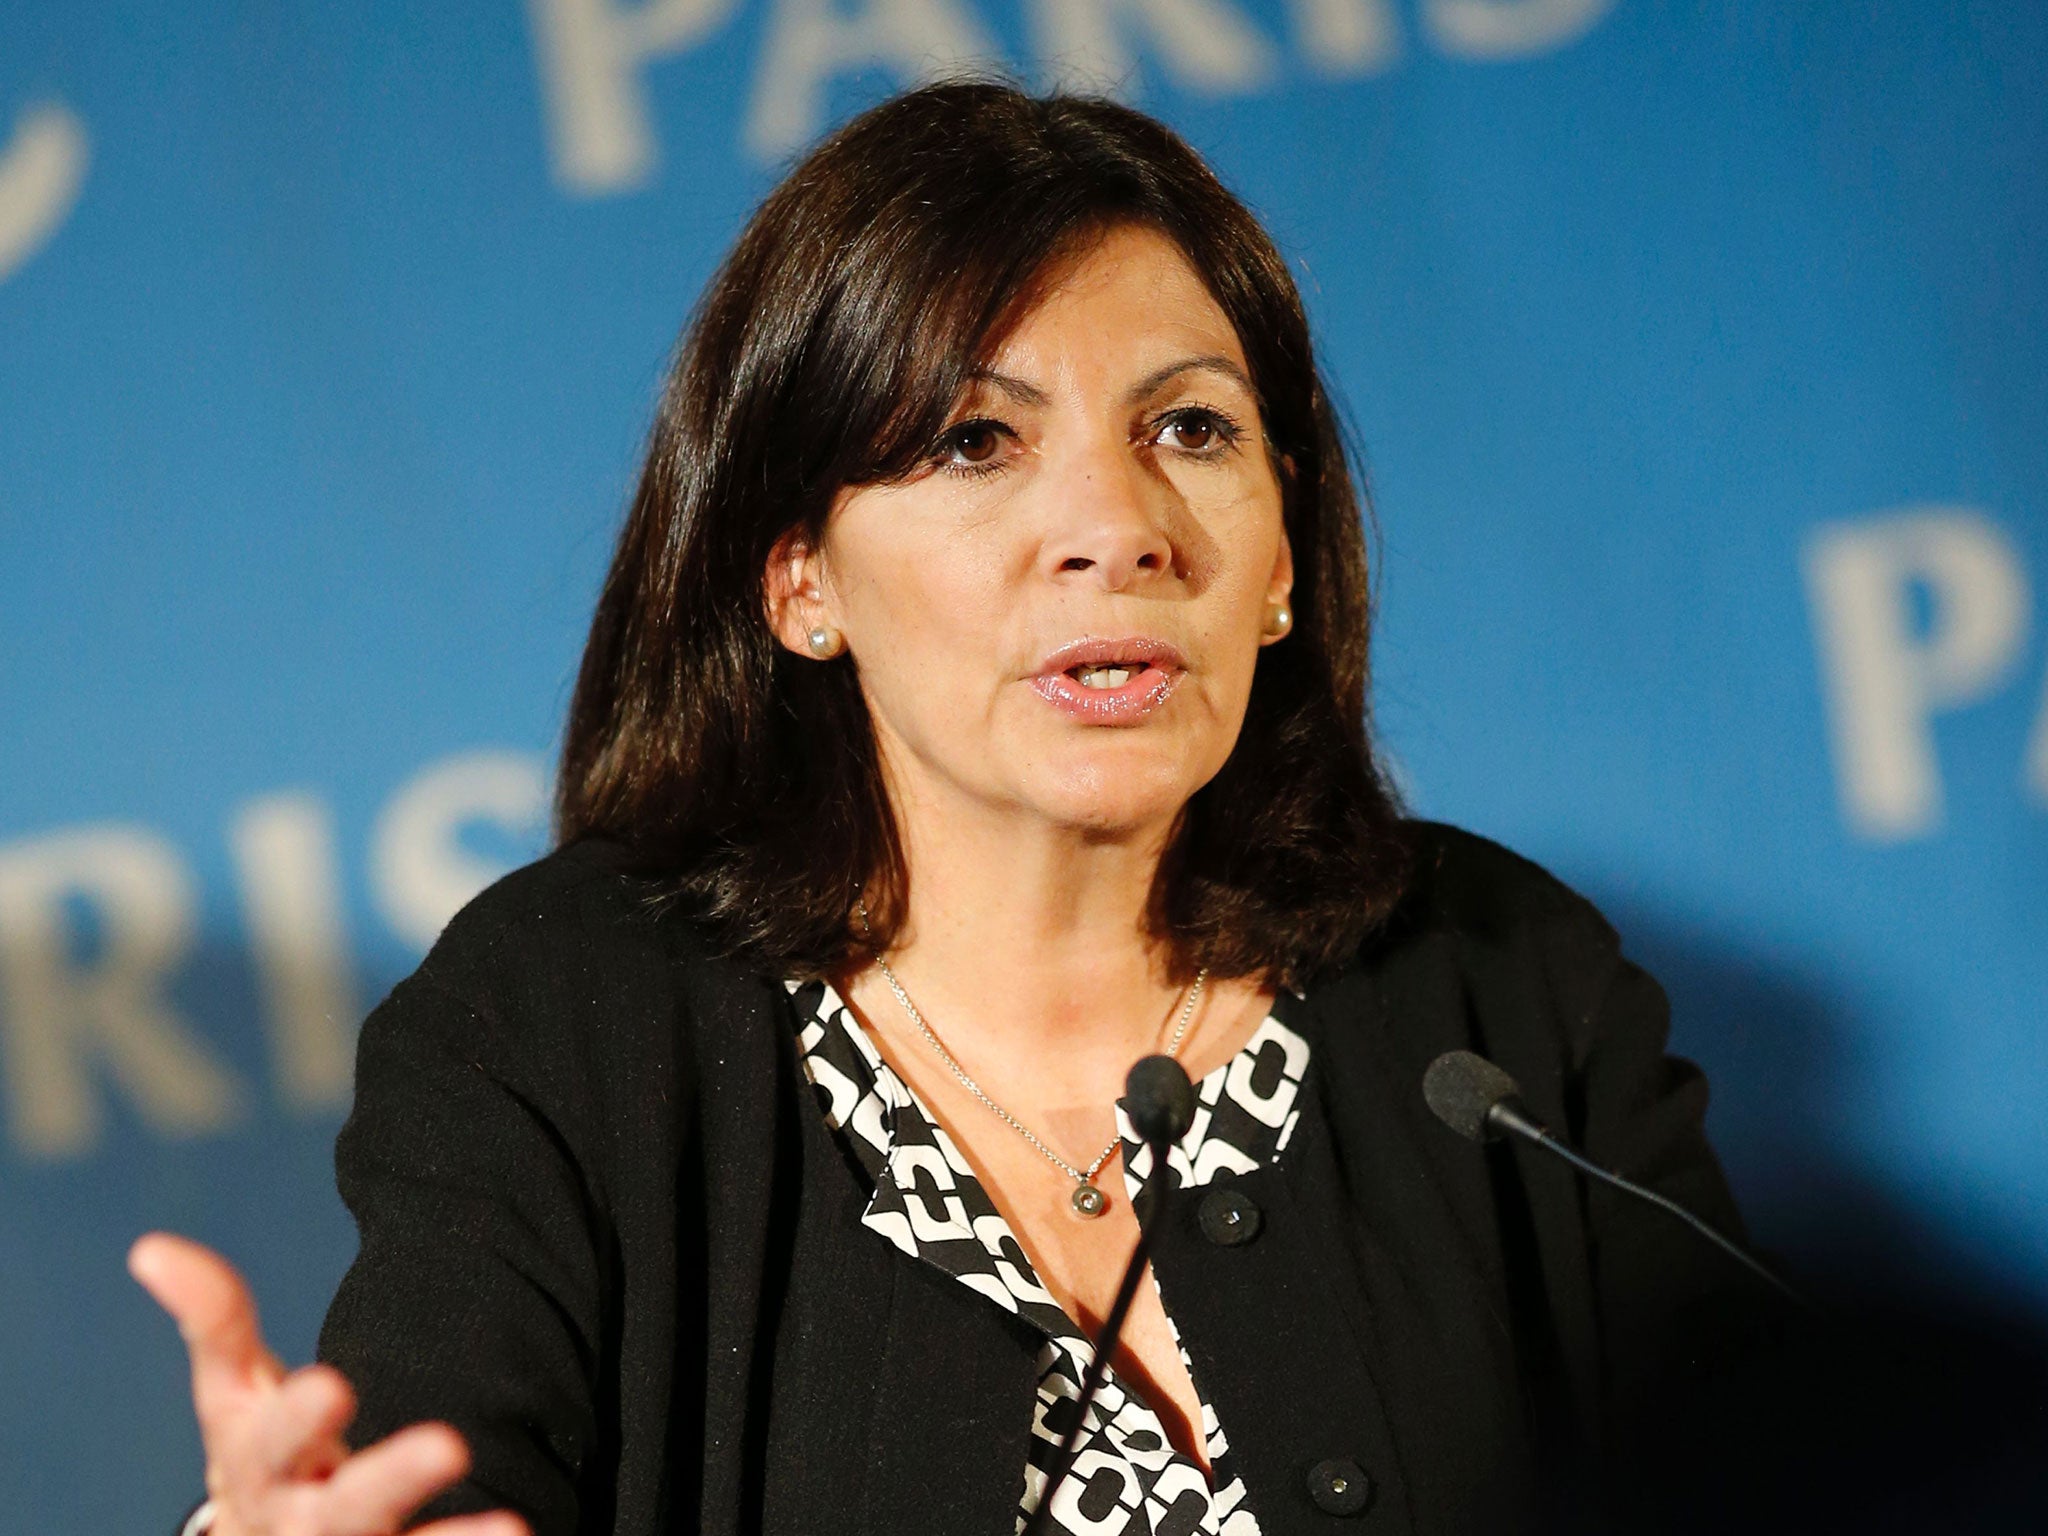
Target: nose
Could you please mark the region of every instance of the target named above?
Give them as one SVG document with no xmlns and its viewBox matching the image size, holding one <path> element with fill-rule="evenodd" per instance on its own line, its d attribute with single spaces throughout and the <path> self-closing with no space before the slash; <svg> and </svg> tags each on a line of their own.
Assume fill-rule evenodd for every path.
<svg viewBox="0 0 2048 1536">
<path fill-rule="evenodd" d="M 1059 581 L 1083 580 L 1109 591 L 1121 591 L 1172 570 L 1174 551 L 1167 529 L 1172 492 L 1126 444 L 1104 444 L 1077 457 L 1056 493 L 1057 515 L 1044 551 L 1047 566 Z"/>
</svg>

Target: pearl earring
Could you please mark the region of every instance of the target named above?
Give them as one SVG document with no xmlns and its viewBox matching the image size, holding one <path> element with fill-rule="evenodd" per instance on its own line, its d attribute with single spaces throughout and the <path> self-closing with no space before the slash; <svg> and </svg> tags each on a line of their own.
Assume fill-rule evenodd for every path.
<svg viewBox="0 0 2048 1536">
<path fill-rule="evenodd" d="M 1290 632 L 1293 623 L 1291 611 L 1285 603 L 1274 603 L 1270 609 L 1264 631 L 1267 637 L 1273 639 L 1282 638 Z"/>
<path fill-rule="evenodd" d="M 808 634 L 808 645 L 813 655 L 820 659 L 830 658 L 840 653 L 844 646 L 843 635 L 835 627 L 819 626 L 811 629 Z"/>
</svg>

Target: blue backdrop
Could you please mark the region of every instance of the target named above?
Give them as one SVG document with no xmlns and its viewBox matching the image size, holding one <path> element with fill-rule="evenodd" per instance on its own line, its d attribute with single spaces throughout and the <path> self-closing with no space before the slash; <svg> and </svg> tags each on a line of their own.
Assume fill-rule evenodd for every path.
<svg viewBox="0 0 2048 1536">
<path fill-rule="evenodd" d="M 217 1242 L 249 1269 L 281 1349 L 302 1358 L 353 1241 L 328 1173 L 356 1021 L 480 881 L 543 847 L 546 767 L 585 623 L 676 329 L 717 258 L 791 152 L 902 81 L 979 59 L 1040 79 L 1102 80 L 1179 125 L 1266 218 L 1295 265 L 1366 454 L 1384 533 L 1377 694 L 1382 729 L 1415 805 L 1526 850 L 1600 901 L 1676 998 L 1676 1039 L 1714 1078 L 1713 1130 L 1763 1240 L 1811 1269 L 1886 1251 L 1906 1279 L 2011 1315 L 2048 1316 L 2048 654 L 2038 609 L 2048 607 L 2048 10 L 2030 0 L 1813 6 L 1756 0 L 618 0 L 327 5 L 77 0 L 0 10 L 0 1469 L 9 1527 L 56 1536 L 163 1530 L 199 1476 L 176 1339 L 120 1268 L 126 1241 L 159 1223 Z"/>
</svg>

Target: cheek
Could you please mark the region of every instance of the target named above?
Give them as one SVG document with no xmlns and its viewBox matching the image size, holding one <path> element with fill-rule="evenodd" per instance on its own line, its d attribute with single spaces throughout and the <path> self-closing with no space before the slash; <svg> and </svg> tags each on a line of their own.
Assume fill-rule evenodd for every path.
<svg viewBox="0 0 2048 1536">
<path fill-rule="evenodd" d="M 950 542 L 915 547 L 895 540 L 889 548 L 877 550 L 864 571 L 842 588 L 849 628 L 871 708 L 901 736 L 933 742 L 941 733 L 934 728 L 974 718 L 985 705 L 985 681 L 1001 673 L 1000 640 L 1006 588 L 998 556 Z"/>
<path fill-rule="evenodd" d="M 1217 561 L 1203 599 L 1206 613 L 1203 625 L 1208 678 L 1204 692 L 1216 723 L 1234 740 L 1248 704 L 1269 613 L 1269 593 L 1280 548 L 1280 516 L 1276 498 L 1248 498 L 1252 504 L 1238 506 L 1232 518 L 1211 523 L 1217 534 Z"/>
<path fill-rule="evenodd" d="M 881 572 L 859 592 L 851 614 L 855 631 L 876 662 L 913 663 L 929 656 L 937 658 L 973 638 L 972 618 L 984 593 L 971 572 L 932 561 L 907 559 Z"/>
<path fill-rule="evenodd" d="M 1245 488 L 1228 501 L 1195 510 L 1202 520 L 1207 546 L 1202 582 L 1212 633 L 1220 640 L 1256 647 L 1263 633 L 1269 602 L 1269 594 L 1281 553 L 1282 520 L 1277 489 Z"/>
<path fill-rule="evenodd" d="M 1206 463 L 1167 463 L 1167 475 L 1185 513 L 1185 526 L 1175 531 L 1199 562 L 1236 571 L 1252 566 L 1261 585 L 1270 577 L 1284 524 L 1282 493 L 1278 477 L 1260 447 L 1241 447 L 1231 459 Z"/>
</svg>

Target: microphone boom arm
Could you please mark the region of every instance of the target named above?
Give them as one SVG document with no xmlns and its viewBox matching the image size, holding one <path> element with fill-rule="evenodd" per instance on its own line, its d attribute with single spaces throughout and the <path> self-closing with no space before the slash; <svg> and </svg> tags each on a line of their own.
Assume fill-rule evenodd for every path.
<svg viewBox="0 0 2048 1536">
<path fill-rule="evenodd" d="M 1083 1375 L 1072 1419 L 1056 1450 L 1036 1504 L 1019 1536 L 1038 1536 L 1045 1528 L 1054 1495 L 1070 1472 L 1089 1409 L 1105 1378 L 1129 1308 L 1148 1267 L 1150 1245 L 1165 1191 L 1169 1150 L 1189 1130 L 1195 1111 L 1194 1090 L 1184 1070 L 1169 1055 L 1153 1055 L 1136 1062 L 1126 1080 L 1126 1103 L 1132 1124 L 1151 1151 L 1151 1166 L 1133 1205 L 1140 1231 L 1109 1311 L 1092 1341 L 1092 1358 Z"/>
<path fill-rule="evenodd" d="M 1509 1096 L 1491 1105 L 1484 1114 L 1485 1127 L 1496 1134 L 1511 1134 L 1558 1156 L 1583 1175 L 1621 1191 L 1647 1201 L 1679 1219 L 1801 1309 L 1818 1316 L 1820 1308 L 1742 1248 L 1685 1207 L 1651 1189 L 1605 1169 L 1558 1138 L 1522 1109 L 1518 1096 Z"/>
<path fill-rule="evenodd" d="M 1086 1415 L 1105 1378 L 1109 1365 L 1110 1351 L 1121 1332 L 1124 1320 L 1148 1265 L 1152 1224 L 1158 1202 L 1158 1180 L 1149 1178 L 1139 1198 L 1146 1207 L 1139 1215 L 1140 1233 L 1110 1309 L 1096 1337 L 1094 1353 L 1082 1379 L 1073 1417 L 1054 1455 L 1039 1500 L 1020 1536 L 1038 1536 L 1048 1518 L 1052 1494 L 1069 1473 L 1078 1439 L 1086 1424 Z M 1155 1167 L 1163 1166 L 1166 1145 L 1154 1143 Z"/>
</svg>

